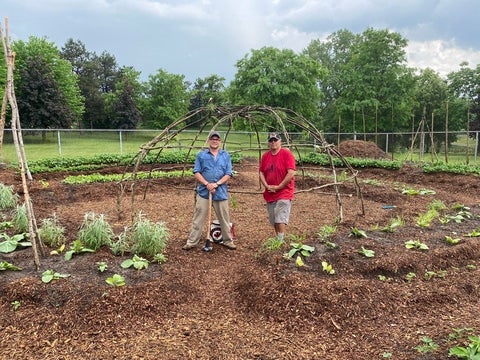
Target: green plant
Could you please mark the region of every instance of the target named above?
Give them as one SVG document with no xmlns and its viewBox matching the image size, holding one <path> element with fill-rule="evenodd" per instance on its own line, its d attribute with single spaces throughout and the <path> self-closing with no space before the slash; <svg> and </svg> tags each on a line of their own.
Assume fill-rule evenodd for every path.
<svg viewBox="0 0 480 360">
<path fill-rule="evenodd" d="M 124 231 L 119 234 L 117 240 L 110 245 L 110 250 L 114 253 L 112 254 L 124 256 L 123 255 L 131 250 L 131 247 L 128 242 L 128 238 L 129 228 L 125 227 Z"/>
<path fill-rule="evenodd" d="M 406 274 L 406 278 L 407 282 L 411 282 L 412 281 L 416 278 L 416 274 L 412 272 L 410 272 Z"/>
<path fill-rule="evenodd" d="M 3 253 L 9 253 L 15 251 L 17 247 L 28 247 L 32 246 L 32 243 L 28 241 L 23 241 L 27 236 L 28 235 L 24 233 L 11 236 L 5 233 L 0 233 L 0 239 L 5 239 L 5 241 L 0 242 L 0 252 Z"/>
<path fill-rule="evenodd" d="M 420 189 L 420 190 L 408 188 L 409 189 L 404 189 L 402 190 L 402 194 L 411 195 L 431 195 L 435 194 L 435 191 L 426 189 Z"/>
<path fill-rule="evenodd" d="M 28 232 L 29 229 L 28 222 L 27 212 L 25 204 L 17 205 L 19 204 L 17 204 L 13 213 L 12 219 L 13 227 L 16 231 L 17 232 Z"/>
<path fill-rule="evenodd" d="M 133 266 L 135 269 L 139 270 L 148 268 L 149 263 L 148 260 L 138 256 L 139 255 L 134 255 L 131 259 L 127 259 L 122 262 L 121 265 L 122 268 L 128 268 Z"/>
<path fill-rule="evenodd" d="M 276 237 L 274 237 L 266 239 L 262 245 L 263 248 L 269 251 L 275 251 L 280 249 L 285 243 L 285 241 Z"/>
<path fill-rule="evenodd" d="M 23 269 L 21 268 L 16 266 L 6 261 L 0 261 L 0 271 L 10 270 L 13 271 L 20 271 Z"/>
<path fill-rule="evenodd" d="M 96 262 L 97 267 L 98 271 L 103 272 L 107 270 L 108 268 L 108 264 L 106 262 L 100 261 L 102 262 Z"/>
<path fill-rule="evenodd" d="M 290 243 L 291 248 L 289 252 L 285 254 L 284 253 L 284 257 L 289 259 L 293 258 L 296 254 L 299 254 L 305 257 L 307 257 L 311 255 L 311 253 L 316 249 L 312 246 L 307 245 L 300 243 L 302 242 L 294 242 Z"/>
<path fill-rule="evenodd" d="M 112 286 L 120 287 L 125 285 L 125 278 L 122 276 L 118 274 L 114 274 L 112 277 L 108 277 L 106 280 L 107 284 L 111 285 Z"/>
<path fill-rule="evenodd" d="M 13 186 L 9 186 L 5 185 L 2 183 L 0 183 L 0 211 L 2 211 L 10 209 L 14 207 L 17 203 L 18 199 L 18 195 L 14 193 L 13 188 Z"/>
<path fill-rule="evenodd" d="M 327 225 L 323 225 L 317 234 L 319 238 L 320 241 L 325 242 L 326 242 L 329 237 L 336 232 L 337 228 L 337 226 Z"/>
<path fill-rule="evenodd" d="M 41 240 L 47 245 L 54 247 L 59 247 L 65 243 L 65 237 L 64 233 L 65 231 L 64 227 L 60 226 L 57 218 L 54 213 L 53 217 L 47 218 L 42 220 L 42 223 L 38 230 Z"/>
<path fill-rule="evenodd" d="M 166 255 L 162 253 L 160 254 L 155 254 L 153 257 L 152 262 L 156 262 L 160 264 L 165 263 L 167 260 L 168 259 Z"/>
<path fill-rule="evenodd" d="M 460 243 L 461 239 L 459 238 L 453 238 L 449 236 L 446 235 L 445 238 L 446 243 L 450 245 L 455 245 L 459 243 Z"/>
<path fill-rule="evenodd" d="M 95 252 L 95 250 L 85 247 L 82 241 L 77 239 L 71 245 L 69 249 L 65 252 L 64 259 L 67 261 L 71 260 L 74 254 L 78 254 L 87 252 L 91 253 Z"/>
<path fill-rule="evenodd" d="M 465 235 L 465 236 L 470 237 L 480 237 L 480 228 L 478 228 L 476 229 Z"/>
<path fill-rule="evenodd" d="M 349 236 L 353 236 L 359 238 L 366 238 L 367 236 L 366 232 L 363 230 L 359 229 L 355 227 L 353 227 L 352 229 L 351 227 L 351 231 L 349 235 Z"/>
<path fill-rule="evenodd" d="M 423 344 L 416 347 L 414 348 L 419 352 L 424 353 L 428 353 L 434 351 L 438 348 L 438 344 L 437 344 L 429 337 L 425 336 L 421 338 L 421 340 Z"/>
<path fill-rule="evenodd" d="M 17 311 L 20 307 L 21 305 L 20 301 L 16 300 L 12 302 L 11 301 L 12 309 L 13 311 Z"/>
<path fill-rule="evenodd" d="M 417 239 L 415 240 L 409 240 L 405 242 L 405 247 L 408 249 L 412 249 L 427 250 L 429 249 L 427 245 L 419 240 Z"/>
<path fill-rule="evenodd" d="M 2 221 L 4 222 L 0 222 L 0 231 L 3 231 L 8 229 L 13 228 L 13 223 L 10 221 Z"/>
<path fill-rule="evenodd" d="M 392 219 L 388 225 L 380 229 L 381 231 L 390 233 L 394 232 L 397 228 L 403 225 L 404 225 L 404 220 L 399 216 L 395 217 L 397 218 Z"/>
<path fill-rule="evenodd" d="M 63 274 L 56 272 L 53 270 L 47 270 L 42 273 L 42 282 L 47 283 L 52 282 L 50 281 L 59 279 L 63 278 L 66 278 L 70 276 L 70 274 Z"/>
<path fill-rule="evenodd" d="M 112 244 L 112 240 L 114 236 L 114 233 L 110 225 L 106 220 L 103 214 L 98 215 L 92 212 L 85 214 L 84 219 L 79 230 L 77 238 L 88 248 L 93 250 L 97 250 L 104 245 L 109 246 Z"/>
<path fill-rule="evenodd" d="M 131 239 L 133 243 L 132 249 L 132 253 L 135 254 L 151 257 L 164 252 L 170 236 L 168 230 L 163 222 L 154 223 L 147 219 L 142 218 L 142 214 L 140 214 L 137 220 L 133 225 L 131 234 Z"/>
<path fill-rule="evenodd" d="M 458 358 L 472 360 L 480 360 L 480 336 L 469 336 L 468 339 L 470 342 L 465 346 L 456 346 L 449 349 L 449 355 L 454 356 Z"/>
<path fill-rule="evenodd" d="M 357 252 L 364 256 L 368 258 L 371 258 L 375 256 L 375 251 L 368 249 L 362 246 L 361 249 L 357 250 L 359 251 Z"/>
<path fill-rule="evenodd" d="M 331 275 L 335 274 L 335 271 L 332 265 L 325 261 L 322 261 L 322 268 L 327 274 Z"/>
</svg>

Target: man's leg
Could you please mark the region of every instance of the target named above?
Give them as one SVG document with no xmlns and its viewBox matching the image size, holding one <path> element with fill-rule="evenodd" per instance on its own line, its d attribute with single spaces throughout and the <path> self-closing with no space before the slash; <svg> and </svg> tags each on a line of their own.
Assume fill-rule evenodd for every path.
<svg viewBox="0 0 480 360">
<path fill-rule="evenodd" d="M 201 197 L 197 193 L 194 212 L 193 217 L 192 224 L 189 236 L 186 243 L 186 247 L 193 247 L 197 245 L 200 240 L 202 236 L 203 229 L 208 211 L 208 206 L 209 200 Z"/>
</svg>

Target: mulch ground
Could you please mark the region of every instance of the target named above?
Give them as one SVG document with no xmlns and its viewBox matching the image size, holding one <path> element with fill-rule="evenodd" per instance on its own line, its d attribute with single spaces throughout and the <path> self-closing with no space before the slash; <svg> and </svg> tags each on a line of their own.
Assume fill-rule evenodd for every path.
<svg viewBox="0 0 480 360">
<path fill-rule="evenodd" d="M 22 271 L 1 271 L 0 276 L 0 319 L 2 326 L 0 353 L 2 359 L 379 359 L 448 359 L 448 349 L 465 341 L 467 335 L 480 333 L 479 301 L 480 291 L 480 240 L 465 235 L 480 227 L 479 177 L 444 174 L 428 175 L 413 167 L 405 167 L 398 171 L 360 170 L 358 177 L 363 197 L 363 207 L 351 180 L 339 186 L 343 208 L 343 218 L 336 231 L 328 240 L 338 246 L 331 250 L 317 235 L 323 225 L 335 225 L 339 212 L 333 187 L 328 186 L 312 191 L 305 190 L 331 183 L 330 170 L 311 167 L 297 173 L 297 192 L 288 231 L 297 240 L 316 248 L 311 256 L 304 258 L 305 266 L 299 267 L 281 255 L 291 249 L 287 242 L 281 251 L 266 251 L 262 243 L 274 234 L 267 221 L 266 210 L 259 189 L 257 161 L 250 160 L 234 166 L 238 173 L 230 183 L 231 216 L 234 223 L 237 250 L 233 251 L 216 244 L 210 253 L 203 253 L 200 246 L 188 252 L 181 250 L 189 231 L 194 201 L 193 179 L 164 179 L 138 184 L 132 205 L 129 192 L 119 208 L 117 204 L 119 189 L 118 184 L 66 185 L 61 182 L 65 174 L 37 174 L 29 189 L 37 220 L 56 215 L 65 228 L 69 243 L 75 239 L 84 214 L 91 212 L 105 215 L 117 234 L 130 224 L 132 213 L 141 213 L 150 220 L 165 222 L 171 235 L 167 249 L 168 262 L 161 265 L 152 263 L 146 270 L 121 269 L 120 264 L 126 257 L 115 257 L 106 247 L 93 254 L 76 255 L 68 262 L 59 256 L 42 255 L 40 269 L 36 269 L 31 248 L 0 255 L 0 259 L 22 267 Z M 437 218 L 427 229 L 415 225 L 418 215 L 426 212 L 432 200 L 441 200 L 447 207 L 443 215 L 453 214 L 453 204 L 469 206 L 472 217 L 461 222 L 442 223 Z M 13 171 L 1 169 L 0 182 L 12 186 L 21 194 L 21 181 Z M 40 275 L 46 268 L 71 275 L 67 278 L 44 284 Z M 111 287 L 104 280 L 115 273 L 123 275 L 127 281 L 124 287 Z M 406 240 L 418 240 L 428 245 L 427 251 L 405 249 Z M 423 336 L 432 339 L 439 347 L 429 352 L 419 351 Z M 405 223 L 392 233 L 381 230 L 398 216 Z M 405 188 L 434 190 L 432 195 L 402 195 Z M 353 227 L 365 230 L 367 238 L 350 236 Z M 376 251 L 372 259 L 358 253 L 362 247 Z M 322 269 L 322 262 L 328 262 L 336 271 L 330 276 Z M 462 239 L 458 245 L 447 245 L 445 235 Z M 104 260 L 109 266 L 105 273 L 100 273 L 95 264 Z M 12 302 L 20 302 L 19 308 L 14 310 Z M 104 169 L 109 173 L 119 169 Z M 456 339 L 450 335 L 460 333 Z"/>
</svg>

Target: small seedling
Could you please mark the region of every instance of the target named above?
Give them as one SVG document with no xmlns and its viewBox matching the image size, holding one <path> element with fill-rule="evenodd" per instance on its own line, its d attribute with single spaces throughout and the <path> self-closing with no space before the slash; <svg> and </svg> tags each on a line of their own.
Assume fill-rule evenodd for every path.
<svg viewBox="0 0 480 360">
<path fill-rule="evenodd" d="M 134 255 L 132 259 L 128 259 L 122 262 L 121 265 L 122 268 L 129 268 L 133 266 L 135 269 L 139 270 L 148 268 L 149 263 L 148 260 L 138 256 L 139 255 Z"/>
<path fill-rule="evenodd" d="M 358 250 L 358 253 L 368 258 L 371 258 L 375 256 L 375 251 L 368 249 L 362 246 L 360 250 Z"/>
<path fill-rule="evenodd" d="M 20 301 L 16 300 L 12 302 L 11 303 L 13 312 L 14 311 L 15 311 L 19 309 L 21 305 Z"/>
<path fill-rule="evenodd" d="M 106 279 L 107 284 L 111 285 L 112 286 L 120 287 L 125 285 L 125 281 L 124 277 L 118 274 L 114 274 L 113 276 Z"/>
<path fill-rule="evenodd" d="M 357 228 L 356 227 L 352 227 L 354 228 L 351 228 L 351 232 L 350 232 L 349 236 L 353 236 L 359 238 L 367 238 L 367 235 L 365 231 Z"/>
<path fill-rule="evenodd" d="M 96 263 L 98 271 L 103 272 L 107 270 L 108 268 L 108 264 L 105 262 L 101 261 Z"/>
<path fill-rule="evenodd" d="M 327 274 L 331 275 L 335 274 L 335 270 L 334 270 L 332 265 L 325 261 L 322 261 L 322 268 Z"/>
<path fill-rule="evenodd" d="M 415 349 L 419 352 L 424 353 L 428 353 L 434 351 L 438 348 L 438 344 L 437 344 L 430 338 L 426 336 L 425 336 L 421 338 L 421 340 L 423 343 L 423 344 L 416 347 Z"/>
<path fill-rule="evenodd" d="M 269 251 L 272 251 L 279 250 L 285 242 L 281 239 L 279 239 L 276 237 L 271 237 L 273 238 L 268 238 L 263 244 L 263 248 L 264 248 Z"/>
<path fill-rule="evenodd" d="M 0 271 L 10 270 L 13 271 L 20 271 L 23 269 L 21 268 L 16 266 L 6 261 L 0 261 Z"/>
<path fill-rule="evenodd" d="M 404 220 L 400 217 L 399 216 L 391 220 L 390 224 L 382 228 L 381 227 L 381 231 L 390 233 L 394 232 L 397 228 L 403 225 L 404 225 Z"/>
<path fill-rule="evenodd" d="M 387 277 L 384 275 L 378 275 L 378 279 L 381 281 L 386 282 L 393 280 L 391 279 L 393 278 Z"/>
<path fill-rule="evenodd" d="M 53 280 L 57 280 L 62 278 L 66 278 L 70 276 L 70 274 L 63 274 L 56 272 L 53 270 L 47 270 L 42 273 L 42 282 L 46 283 L 50 283 Z"/>
<path fill-rule="evenodd" d="M 416 274 L 412 272 L 409 272 L 406 276 L 406 278 L 407 282 L 411 282 L 412 281 L 416 278 Z"/>
<path fill-rule="evenodd" d="M 64 250 L 65 248 L 65 244 L 62 244 L 61 246 L 56 249 L 51 251 L 50 254 L 51 255 L 57 255 L 61 254 Z"/>
<path fill-rule="evenodd" d="M 166 263 L 167 261 L 167 256 L 165 254 L 161 253 L 157 254 L 155 254 L 152 260 L 152 262 L 156 262 L 160 264 Z"/>
<path fill-rule="evenodd" d="M 416 240 L 409 240 L 405 242 L 405 247 L 408 249 L 412 249 L 427 250 L 429 249 L 427 245 L 419 240 L 418 239 Z"/>
<path fill-rule="evenodd" d="M 301 267 L 303 267 L 305 265 L 303 261 L 301 256 L 299 254 L 296 258 L 296 266 Z"/>
<path fill-rule="evenodd" d="M 464 236 L 471 237 L 480 237 L 480 228 L 478 228 L 469 233 Z"/>
<path fill-rule="evenodd" d="M 75 240 L 70 247 L 70 249 L 65 253 L 64 258 L 66 261 L 71 260 L 71 259 L 74 254 L 78 254 L 86 252 L 92 253 L 96 251 L 95 250 L 88 248 L 84 247 L 83 242 L 80 240 Z"/>
<path fill-rule="evenodd" d="M 455 245 L 459 243 L 460 243 L 461 239 L 459 238 L 453 238 L 449 236 L 446 235 L 445 238 L 446 243 L 450 245 Z"/>
</svg>

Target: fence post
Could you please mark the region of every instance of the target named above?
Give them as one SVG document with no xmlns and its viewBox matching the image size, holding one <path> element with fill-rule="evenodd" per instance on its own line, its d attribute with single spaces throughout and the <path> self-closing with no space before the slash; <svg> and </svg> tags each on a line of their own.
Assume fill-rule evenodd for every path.
<svg viewBox="0 0 480 360">
<path fill-rule="evenodd" d="M 57 130 L 57 138 L 59 153 L 60 157 L 62 155 L 61 140 L 61 135 L 59 130 Z"/>
<path fill-rule="evenodd" d="M 119 134 L 120 155 L 123 155 L 123 145 L 122 136 L 122 132 L 120 129 Z"/>
</svg>

